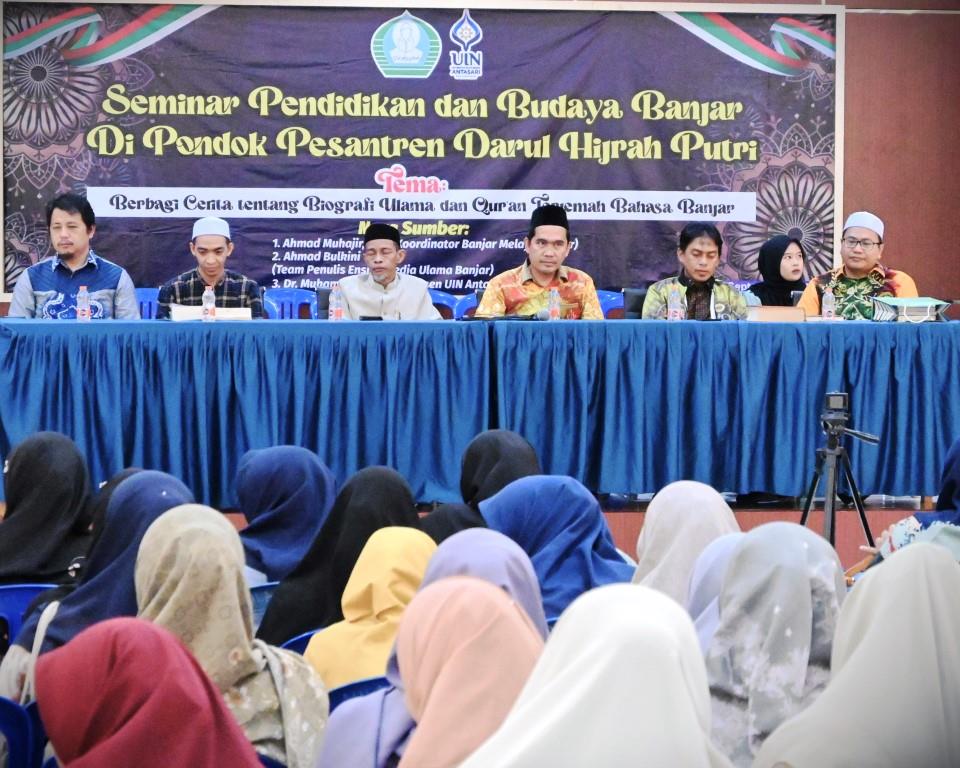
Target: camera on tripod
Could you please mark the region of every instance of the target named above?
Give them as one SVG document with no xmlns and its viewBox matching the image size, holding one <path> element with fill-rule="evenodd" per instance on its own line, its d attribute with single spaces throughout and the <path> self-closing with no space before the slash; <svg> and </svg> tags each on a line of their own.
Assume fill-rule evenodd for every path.
<svg viewBox="0 0 960 768">
<path fill-rule="evenodd" d="M 844 392 L 827 392 L 824 399 L 824 410 L 820 417 L 822 427 L 824 432 L 829 435 L 835 434 L 839 435 L 845 431 L 850 418 L 849 409 L 849 395 Z"/>
</svg>

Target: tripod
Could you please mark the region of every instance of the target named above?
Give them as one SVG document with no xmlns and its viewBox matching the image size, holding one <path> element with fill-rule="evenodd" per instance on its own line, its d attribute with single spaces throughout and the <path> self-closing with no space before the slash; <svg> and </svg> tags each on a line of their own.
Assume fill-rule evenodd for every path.
<svg viewBox="0 0 960 768">
<path fill-rule="evenodd" d="M 827 438 L 827 446 L 817 449 L 815 469 L 806 497 L 800 523 L 806 525 L 817 487 L 822 476 L 826 473 L 824 507 L 824 536 L 831 545 L 835 545 L 835 514 L 837 499 L 837 491 L 841 472 L 849 487 L 869 546 L 874 546 L 874 540 L 866 517 L 863 499 L 854 479 L 849 458 L 845 448 L 840 443 L 840 439 L 843 434 L 848 434 L 869 443 L 875 444 L 879 443 L 879 437 L 840 426 L 833 428 L 824 421 L 824 427 Z"/>
</svg>

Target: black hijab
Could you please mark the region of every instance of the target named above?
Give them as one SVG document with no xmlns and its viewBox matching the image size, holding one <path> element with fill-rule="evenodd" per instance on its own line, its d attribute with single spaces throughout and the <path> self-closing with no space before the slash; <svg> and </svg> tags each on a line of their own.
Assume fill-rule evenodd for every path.
<svg viewBox="0 0 960 768">
<path fill-rule="evenodd" d="M 307 553 L 296 568 L 281 582 L 271 599 L 256 636 L 271 644 L 279 645 L 296 636 L 312 630 L 323 628 L 343 619 L 341 604 L 342 593 L 361 551 L 372 534 L 383 527 L 400 526 L 419 528 L 419 520 L 411 490 L 401 475 L 387 467 L 371 467 L 361 470 L 349 479 L 340 491 L 326 520 Z"/>
<path fill-rule="evenodd" d="M 38 432 L 20 443 L 10 455 L 4 482 L 5 495 L 7 506 L 4 520 L 0 527 L 0 584 L 39 582 L 60 583 L 70 580 L 68 568 L 74 559 L 87 553 L 90 543 L 90 483 L 85 461 L 77 446 L 67 436 L 54 432 Z"/>
<path fill-rule="evenodd" d="M 453 503 L 441 505 L 420 520 L 420 527 L 438 544 L 456 533 L 471 528 L 486 528 L 486 523 L 478 511 L 465 504 Z"/>
<path fill-rule="evenodd" d="M 802 257 L 806 262 L 806 256 L 801 241 L 786 235 L 778 235 L 768 240 L 759 250 L 758 267 L 763 281 L 750 287 L 750 291 L 760 299 L 762 306 L 793 306 L 791 291 L 802 291 L 806 284 L 804 280 L 788 281 L 783 278 L 780 271 L 783 255 L 791 243 L 795 243 L 800 249 Z"/>
<path fill-rule="evenodd" d="M 527 440 L 517 433 L 508 430 L 496 429 L 482 432 L 469 444 L 462 458 L 460 487 L 463 500 L 469 506 L 476 510 L 481 502 L 491 497 L 515 480 L 528 476 L 541 474 L 541 468 L 535 450 Z"/>
</svg>

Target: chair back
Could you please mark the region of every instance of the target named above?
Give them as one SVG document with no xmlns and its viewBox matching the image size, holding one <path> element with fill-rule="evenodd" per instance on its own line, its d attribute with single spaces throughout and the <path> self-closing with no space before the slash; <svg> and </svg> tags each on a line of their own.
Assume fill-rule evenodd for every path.
<svg viewBox="0 0 960 768">
<path fill-rule="evenodd" d="M 329 318 L 329 307 L 331 288 L 325 288 L 321 287 L 316 289 L 317 309 L 317 319 L 326 320 Z"/>
<path fill-rule="evenodd" d="M 34 755 L 33 729 L 30 716 L 25 709 L 15 702 L 9 699 L 0 697 L 0 732 L 6 739 L 8 768 L 33 768 L 41 762 L 42 755 Z"/>
<path fill-rule="evenodd" d="M 301 307 L 306 307 L 310 319 L 317 319 L 317 296 L 314 291 L 301 288 L 269 288 L 264 291 L 263 296 L 264 312 L 269 319 L 299 319 L 301 315 Z"/>
<path fill-rule="evenodd" d="M 273 594 L 278 586 L 279 582 L 268 582 L 253 587 L 250 589 L 252 601 L 254 630 L 258 629 L 266 611 Z"/>
<path fill-rule="evenodd" d="M 141 319 L 155 319 L 157 314 L 159 288 L 143 287 L 134 289 Z"/>
<path fill-rule="evenodd" d="M 471 317 L 474 315 L 483 295 L 483 291 L 476 291 L 475 293 L 467 294 L 460 298 L 457 303 L 455 308 L 454 315 L 454 319 L 461 319 L 465 317 Z"/>
<path fill-rule="evenodd" d="M 605 319 L 622 319 L 624 316 L 624 296 L 622 292 L 606 290 L 597 290 L 598 299 Z"/>
<path fill-rule="evenodd" d="M 303 655 L 313 635 L 321 630 L 317 629 L 308 631 L 292 638 L 283 643 L 281 647 L 299 654 Z"/>
<path fill-rule="evenodd" d="M 0 586 L 0 647 L 4 653 L 19 633 L 22 626 L 24 615 L 28 606 L 40 593 L 55 588 L 55 584 L 17 584 Z"/>
<path fill-rule="evenodd" d="M 624 288 L 622 292 L 623 296 L 624 315 L 625 319 L 640 319 L 642 316 L 642 311 L 647 291 L 646 289 Z"/>
<path fill-rule="evenodd" d="M 386 677 L 372 677 L 355 681 L 332 689 L 328 692 L 330 709 L 331 714 L 342 702 L 365 695 L 386 687 L 390 684 Z"/>
<path fill-rule="evenodd" d="M 458 299 L 453 295 L 443 291 L 435 289 L 429 289 L 432 303 L 439 312 L 443 319 L 454 319 L 456 307 L 458 303 Z"/>
</svg>

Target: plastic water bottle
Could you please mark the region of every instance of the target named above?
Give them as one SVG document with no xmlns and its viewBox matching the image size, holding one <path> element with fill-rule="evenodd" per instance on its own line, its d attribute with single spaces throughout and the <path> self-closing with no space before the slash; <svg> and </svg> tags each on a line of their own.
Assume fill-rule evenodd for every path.
<svg viewBox="0 0 960 768">
<path fill-rule="evenodd" d="M 667 310 L 667 320 L 673 321 L 684 319 L 685 314 L 682 303 L 680 292 L 678 287 L 672 286 L 669 291 L 668 295 Z"/>
<path fill-rule="evenodd" d="M 215 295 L 212 286 L 207 285 L 202 296 L 202 321 L 215 321 L 216 312 Z"/>
<path fill-rule="evenodd" d="M 91 321 L 91 309 L 89 292 L 86 285 L 80 285 L 76 299 L 76 319 L 79 321 Z"/>
<path fill-rule="evenodd" d="M 338 283 L 332 287 L 329 298 L 328 315 L 328 321 L 341 321 L 344 319 L 343 300 L 341 289 Z"/>
<path fill-rule="evenodd" d="M 821 317 L 825 320 L 831 320 L 836 319 L 836 299 L 831 287 L 827 285 L 821 299 Z"/>
<path fill-rule="evenodd" d="M 559 320 L 561 317 L 561 301 L 559 292 L 555 287 L 550 290 L 548 301 L 548 320 Z"/>
</svg>

